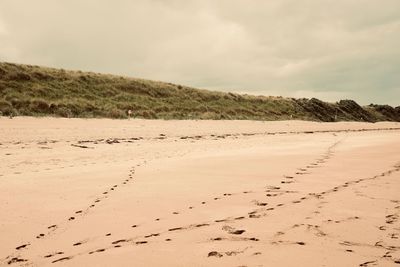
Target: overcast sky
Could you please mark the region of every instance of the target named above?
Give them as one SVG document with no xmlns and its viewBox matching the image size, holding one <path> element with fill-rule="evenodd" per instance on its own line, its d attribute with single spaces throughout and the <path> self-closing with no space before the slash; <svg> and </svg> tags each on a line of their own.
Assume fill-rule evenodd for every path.
<svg viewBox="0 0 400 267">
<path fill-rule="evenodd" d="M 325 100 L 354 99 L 361 104 L 375 103 L 400 105 L 400 0 L 181 0 L 29 0 L 0 0 L 0 61 L 4 61 L 117 74 L 183 84 L 196 87 L 261 95 L 278 95 L 298 97 L 315 97 Z"/>
</svg>

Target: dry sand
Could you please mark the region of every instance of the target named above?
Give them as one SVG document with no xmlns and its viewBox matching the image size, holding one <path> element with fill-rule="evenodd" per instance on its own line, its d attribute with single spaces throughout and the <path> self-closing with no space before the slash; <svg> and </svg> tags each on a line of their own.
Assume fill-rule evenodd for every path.
<svg viewBox="0 0 400 267">
<path fill-rule="evenodd" d="M 90 119 L 18 118 L 12 119 L 0 118 L 0 237 L 0 265 L 9 266 L 263 266 L 400 266 L 400 123 L 322 123 L 293 121 L 271 122 L 229 121 L 163 121 Z"/>
</svg>

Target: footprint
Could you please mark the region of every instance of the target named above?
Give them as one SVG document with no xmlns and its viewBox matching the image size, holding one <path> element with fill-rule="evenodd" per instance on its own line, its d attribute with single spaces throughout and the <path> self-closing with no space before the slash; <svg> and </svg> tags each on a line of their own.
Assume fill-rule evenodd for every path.
<svg viewBox="0 0 400 267">
<path fill-rule="evenodd" d="M 30 243 L 26 244 L 24 244 L 17 247 L 14 249 L 18 250 L 22 249 L 30 245 Z"/>
<path fill-rule="evenodd" d="M 169 231 L 174 231 L 181 230 L 184 228 L 180 227 L 175 227 L 177 228 L 171 228 L 167 230 Z"/>
<path fill-rule="evenodd" d="M 57 253 L 45 255 L 44 258 L 48 258 L 52 257 L 56 255 L 61 255 L 65 253 L 63 252 L 55 252 Z"/>
<path fill-rule="evenodd" d="M 149 238 L 154 236 L 158 236 L 161 234 L 157 233 L 156 234 L 152 234 L 144 236 L 145 238 Z"/>
<path fill-rule="evenodd" d="M 205 223 L 203 224 L 198 224 L 194 226 L 196 227 L 200 227 L 209 226 L 209 224 Z"/>
<path fill-rule="evenodd" d="M 56 260 L 52 261 L 52 263 L 61 262 L 59 261 L 64 261 L 72 259 L 72 257 L 64 257 L 60 258 Z"/>
<path fill-rule="evenodd" d="M 264 202 L 263 202 L 259 202 L 255 204 L 258 206 L 266 206 L 269 204 Z"/>
<path fill-rule="evenodd" d="M 29 260 L 18 258 L 19 257 L 15 257 L 13 258 L 7 262 L 9 265 L 14 264 L 12 263 L 22 262 L 26 262 Z"/>
<path fill-rule="evenodd" d="M 368 261 L 360 264 L 359 266 L 361 267 L 365 267 L 369 265 L 370 264 L 376 263 L 376 259 L 375 261 Z"/>
<path fill-rule="evenodd" d="M 124 242 L 127 242 L 127 240 L 125 239 L 122 239 L 114 241 L 111 243 L 114 245 Z"/>
<path fill-rule="evenodd" d="M 208 257 L 218 257 L 219 258 L 223 256 L 222 254 L 216 251 L 212 251 L 208 253 Z"/>
<path fill-rule="evenodd" d="M 46 235 L 42 233 L 37 236 L 36 237 L 37 239 L 42 238 Z"/>
<path fill-rule="evenodd" d="M 89 252 L 89 254 L 91 254 L 99 252 L 103 252 L 106 250 L 104 249 L 97 249 L 97 250 Z"/>
<path fill-rule="evenodd" d="M 226 231 L 230 234 L 236 235 L 240 235 L 246 231 L 244 230 L 237 230 L 229 226 L 225 226 L 221 228 Z"/>
</svg>

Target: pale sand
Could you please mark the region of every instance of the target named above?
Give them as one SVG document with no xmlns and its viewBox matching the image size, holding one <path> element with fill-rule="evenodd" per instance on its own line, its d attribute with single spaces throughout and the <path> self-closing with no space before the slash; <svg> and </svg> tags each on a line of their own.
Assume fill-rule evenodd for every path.
<svg viewBox="0 0 400 267">
<path fill-rule="evenodd" d="M 400 123 L 319 123 L 292 121 L 270 122 L 232 121 L 168 121 L 31 118 L 0 118 L 0 158 L 0 265 L 55 266 L 374 266 L 400 266 Z"/>
</svg>

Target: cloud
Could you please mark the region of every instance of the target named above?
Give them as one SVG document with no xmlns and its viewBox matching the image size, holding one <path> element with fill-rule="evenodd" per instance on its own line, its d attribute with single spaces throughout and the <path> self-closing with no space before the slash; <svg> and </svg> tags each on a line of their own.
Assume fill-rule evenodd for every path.
<svg viewBox="0 0 400 267">
<path fill-rule="evenodd" d="M 375 102 L 399 105 L 400 93 L 400 50 L 400 2 L 396 0 L 377 1 L 373 0 L 309 0 L 300 1 L 290 0 L 265 1 L 225 0 L 214 1 L 174 0 L 121 0 L 112 2 L 104 0 L 67 1 L 40 0 L 36 1 L 4 0 L 0 2 L 0 60 L 119 74 L 178 83 L 204 88 L 260 94 L 273 94 L 300 97 L 319 97 L 331 101 L 352 97 L 363 104 Z"/>
</svg>

